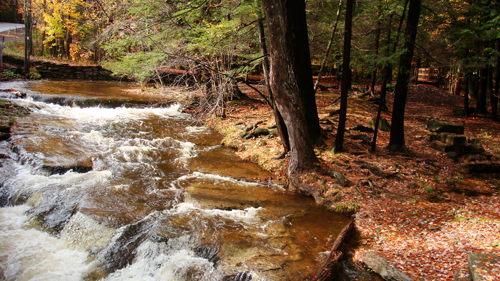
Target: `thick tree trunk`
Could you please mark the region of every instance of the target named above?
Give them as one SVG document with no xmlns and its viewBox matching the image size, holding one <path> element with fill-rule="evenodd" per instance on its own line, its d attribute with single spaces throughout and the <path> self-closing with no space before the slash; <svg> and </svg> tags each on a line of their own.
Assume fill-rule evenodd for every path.
<svg viewBox="0 0 500 281">
<path fill-rule="evenodd" d="M 376 146 L 380 119 L 381 117 L 382 108 L 386 107 L 386 99 L 387 85 L 392 79 L 392 68 L 390 63 L 387 63 L 383 70 L 383 79 L 381 87 L 380 101 L 375 122 L 374 134 L 370 151 L 375 153 L 376 149 Z M 405 3 L 403 13 L 401 17 L 396 36 L 392 49 L 392 53 L 395 53 L 398 43 L 401 30 L 408 5 L 409 0 L 406 0 Z M 391 41 L 391 23 L 393 15 L 394 14 L 390 14 L 388 22 L 387 37 L 387 44 L 386 55 L 387 59 L 391 54 L 391 50 L 389 48 Z"/>
<path fill-rule="evenodd" d="M 261 54 L 264 56 L 262 63 L 263 73 L 267 91 L 269 96 L 270 104 L 272 108 L 277 128 L 278 133 L 282 142 L 284 150 L 278 158 L 284 157 L 290 150 L 290 146 L 288 132 L 286 126 L 282 117 L 276 105 L 272 90 L 270 85 L 269 72 L 269 63 L 267 46 L 265 38 L 264 21 L 261 14 L 259 10 L 258 13 L 259 20 L 258 24 L 258 28 Z M 260 6 L 256 5 L 258 9 L 262 8 Z"/>
<path fill-rule="evenodd" d="M 347 110 L 347 102 L 348 92 L 351 86 L 351 80 L 350 57 L 351 47 L 352 25 L 353 0 L 347 0 L 346 5 L 345 29 L 344 40 L 343 71 L 341 89 L 341 101 L 339 119 L 338 127 L 333 150 L 337 153 L 343 150 L 343 143 L 344 139 L 346 118 Z"/>
<path fill-rule="evenodd" d="M 388 145 L 390 151 L 399 151 L 406 152 L 407 150 L 405 143 L 404 125 L 405 107 L 411 71 L 411 64 L 413 56 L 415 42 L 420 14 L 421 0 L 410 0 L 407 23 L 405 34 L 405 52 L 400 57 L 400 63 L 396 87 L 395 88 L 395 95 L 393 108 L 391 130 L 389 146 Z"/>
<path fill-rule="evenodd" d="M 311 168 L 317 160 L 314 151 L 313 141 L 316 135 L 311 134 L 309 116 L 316 114 L 318 120 L 313 88 L 311 65 L 309 50 L 305 9 L 305 2 L 301 0 L 262 0 L 268 29 L 270 46 L 270 82 L 277 109 L 281 113 L 288 132 L 290 145 L 290 157 L 288 167 L 288 176 L 293 177 Z"/>
</svg>

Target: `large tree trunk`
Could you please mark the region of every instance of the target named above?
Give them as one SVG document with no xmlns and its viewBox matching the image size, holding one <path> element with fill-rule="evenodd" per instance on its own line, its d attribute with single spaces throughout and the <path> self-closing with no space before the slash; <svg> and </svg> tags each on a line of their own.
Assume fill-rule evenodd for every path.
<svg viewBox="0 0 500 281">
<path fill-rule="evenodd" d="M 400 63 L 396 87 L 395 88 L 395 95 L 393 107 L 392 121 L 389 148 L 390 151 L 399 151 L 406 152 L 407 150 L 405 143 L 404 124 L 405 107 L 409 82 L 410 84 L 411 67 L 417 30 L 420 14 L 421 0 L 410 0 L 407 23 L 405 34 L 405 52 L 400 57 Z"/>
<path fill-rule="evenodd" d="M 352 26 L 352 20 L 353 0 L 347 0 L 346 5 L 345 29 L 344 40 L 343 71 L 341 89 L 341 102 L 339 120 L 334 146 L 334 152 L 339 152 L 343 150 L 343 143 L 344 139 L 346 118 L 347 110 L 347 103 L 348 91 L 351 86 L 351 80 L 350 57 L 351 48 Z"/>
<path fill-rule="evenodd" d="M 309 117 L 315 114 L 317 119 L 317 110 L 313 90 L 312 75 L 307 32 L 305 5 L 304 0 L 262 0 L 268 29 L 270 46 L 270 82 L 277 109 L 281 113 L 288 132 L 290 145 L 290 156 L 288 168 L 288 177 L 294 177 L 312 167 L 317 160 L 313 147 L 313 141 L 318 136 L 311 133 L 311 127 L 317 127 L 312 125 Z"/>
<path fill-rule="evenodd" d="M 386 101 L 387 83 L 392 80 L 392 68 L 390 63 L 387 63 L 383 69 L 383 79 L 381 87 L 380 101 L 379 104 L 375 124 L 374 134 L 372 143 L 370 151 L 375 153 L 376 149 L 377 138 L 382 109 L 386 106 Z M 406 0 L 404 6 L 403 14 L 401 16 L 398 28 L 392 49 L 392 53 L 395 53 L 398 43 L 401 30 L 408 5 L 409 0 Z M 386 40 L 387 38 L 386 49 L 386 55 L 387 59 L 390 56 L 391 52 L 389 48 L 391 41 L 391 25 L 393 14 L 391 13 L 388 20 L 388 26 Z"/>
<path fill-rule="evenodd" d="M 257 0 L 256 3 L 256 7 L 259 19 L 258 26 L 259 37 L 260 45 L 260 49 L 261 53 L 264 57 L 262 61 L 262 65 L 264 78 L 269 98 L 276 124 L 278 133 L 282 142 L 284 150 L 278 158 L 283 158 L 290 150 L 290 146 L 288 132 L 286 126 L 282 117 L 277 107 L 270 84 L 269 71 L 270 67 L 269 66 L 268 52 L 265 38 L 264 21 L 260 10 L 261 8 Z"/>
</svg>

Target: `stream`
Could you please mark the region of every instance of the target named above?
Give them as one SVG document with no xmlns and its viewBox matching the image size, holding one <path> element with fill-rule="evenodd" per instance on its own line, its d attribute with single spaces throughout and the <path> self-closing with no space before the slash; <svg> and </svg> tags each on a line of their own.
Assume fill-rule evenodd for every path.
<svg viewBox="0 0 500 281">
<path fill-rule="evenodd" d="M 308 280 L 315 276 L 338 234 L 348 221 L 348 217 L 332 213 L 316 205 L 313 199 L 293 194 L 273 182 L 255 179 L 271 178 L 255 164 L 242 161 L 229 148 L 219 145 L 222 137 L 209 128 L 199 125 L 188 115 L 180 112 L 180 104 L 128 106 L 139 101 L 155 103 L 140 95 L 135 96 L 124 91 L 130 84 L 114 82 L 50 81 L 18 82 L 0 83 L 0 90 L 13 88 L 29 94 L 21 100 L 7 95 L 1 96 L 31 109 L 33 114 L 18 119 L 17 132 L 9 142 L 0 142 L 0 154 L 8 156 L 0 161 L 0 280 L 292 280 Z"/>
</svg>

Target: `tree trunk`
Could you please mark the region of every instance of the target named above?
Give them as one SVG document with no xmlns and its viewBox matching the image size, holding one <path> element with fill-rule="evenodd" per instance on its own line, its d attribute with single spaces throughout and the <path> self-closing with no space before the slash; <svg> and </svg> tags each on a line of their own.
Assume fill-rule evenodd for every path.
<svg viewBox="0 0 500 281">
<path fill-rule="evenodd" d="M 387 63 L 383 70 L 383 79 L 381 87 L 380 101 L 375 122 L 374 134 L 370 150 L 372 152 L 376 152 L 376 145 L 378 133 L 378 129 L 381 116 L 382 108 L 387 106 L 385 102 L 387 89 L 387 83 L 392 80 L 392 68 L 390 63 Z M 409 0 L 406 0 L 405 3 L 403 13 L 401 17 L 396 36 L 392 49 L 392 53 L 395 53 L 398 43 L 400 34 L 407 8 Z M 393 15 L 394 14 L 390 14 L 388 22 L 387 37 L 387 43 L 386 56 L 387 58 L 391 55 L 391 51 L 389 48 L 391 41 L 391 23 Z"/>
<path fill-rule="evenodd" d="M 488 68 L 486 67 L 482 67 L 479 73 L 479 90 L 477 99 L 476 112 L 480 114 L 487 114 L 487 98 L 488 72 Z"/>
<path fill-rule="evenodd" d="M 281 115 L 277 107 L 270 84 L 269 73 L 269 65 L 268 52 L 265 38 L 264 21 L 260 10 L 261 8 L 257 0 L 256 4 L 257 13 L 259 18 L 258 27 L 261 54 L 264 56 L 262 63 L 263 73 L 267 91 L 269 96 L 271 108 L 272 108 L 277 128 L 278 133 L 282 142 L 284 150 L 281 155 L 276 158 L 283 158 L 290 150 L 290 146 L 288 132 L 282 116 Z"/>
<path fill-rule="evenodd" d="M 314 92 L 316 92 L 319 85 L 322 73 L 324 68 L 332 46 L 335 33 L 336 33 L 337 27 L 339 21 L 341 9 L 343 4 L 343 0 L 340 0 L 339 5 L 336 16 L 336 20 L 327 47 L 321 66 L 318 74 L 316 82 L 314 86 Z"/>
<path fill-rule="evenodd" d="M 500 90 L 499 91 L 500 83 L 500 40 L 497 40 L 497 49 L 498 53 L 497 54 L 496 71 L 495 90 L 491 97 L 492 111 L 492 117 L 493 121 L 498 121 L 498 105 Z"/>
<path fill-rule="evenodd" d="M 352 23 L 353 0 L 347 0 L 346 5 L 345 29 L 344 40 L 343 71 L 341 89 L 341 103 L 340 108 L 339 121 L 338 125 L 337 132 L 333 149 L 335 153 L 339 152 L 343 150 L 343 143 L 344 139 L 346 118 L 347 110 L 347 102 L 348 92 L 351 85 L 350 53 L 351 51 Z"/>
<path fill-rule="evenodd" d="M 380 26 L 380 19 L 378 19 L 376 23 L 375 36 L 375 48 L 374 59 L 375 61 L 378 57 L 379 50 L 380 36 L 380 31 L 381 33 Z M 374 95 L 375 89 L 376 80 L 377 80 L 378 65 L 374 63 L 374 67 L 375 67 L 372 73 L 372 78 L 370 87 L 370 91 L 372 95 Z M 381 11 L 380 10 L 381 8 L 379 3 L 379 5 L 377 11 L 377 17 L 380 18 Z"/>
<path fill-rule="evenodd" d="M 466 78 L 465 76 L 466 81 L 464 99 L 464 114 L 465 118 L 469 117 L 469 96 L 470 78 L 470 72 L 469 74 L 467 69 L 466 72 Z"/>
<path fill-rule="evenodd" d="M 413 56 L 415 42 L 420 14 L 421 0 L 410 0 L 407 23 L 405 34 L 405 52 L 400 57 L 400 63 L 396 87 L 395 88 L 395 95 L 393 109 L 389 148 L 390 151 L 395 151 L 406 152 L 407 150 L 405 143 L 404 124 L 405 107 L 411 71 L 411 64 Z"/>
<path fill-rule="evenodd" d="M 386 106 L 385 102 L 387 89 L 388 76 L 391 75 L 389 63 L 387 63 L 383 68 L 382 73 L 383 71 L 383 78 L 381 88 L 379 105 L 377 110 L 377 114 L 375 120 L 375 125 L 373 139 L 371 145 L 370 152 L 376 152 L 376 147 L 379 125 L 381 116 L 382 108 Z M 391 55 L 389 47 L 391 43 L 391 25 L 393 14 L 389 15 L 386 40 L 386 51 L 385 56 L 388 57 Z"/>
<path fill-rule="evenodd" d="M 305 2 L 301 0 L 263 0 L 262 3 L 266 17 L 270 46 L 270 82 L 277 109 L 281 113 L 288 132 L 290 145 L 290 157 L 288 167 L 288 177 L 294 177 L 311 168 L 317 161 L 313 147 L 313 141 L 315 137 L 311 132 L 308 116 L 315 113 L 317 118 L 317 110 L 313 90 L 312 75 L 306 23 Z M 297 187 L 289 186 L 292 190 Z"/>
</svg>

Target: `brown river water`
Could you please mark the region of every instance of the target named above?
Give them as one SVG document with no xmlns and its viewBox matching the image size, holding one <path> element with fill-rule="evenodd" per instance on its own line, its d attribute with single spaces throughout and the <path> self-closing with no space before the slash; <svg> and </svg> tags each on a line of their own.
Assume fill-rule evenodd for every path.
<svg viewBox="0 0 500 281">
<path fill-rule="evenodd" d="M 337 235 L 348 222 L 348 217 L 326 211 L 309 198 L 290 193 L 281 186 L 270 182 L 255 182 L 251 180 L 271 176 L 254 164 L 242 161 L 229 148 L 219 145 L 222 137 L 210 129 L 197 124 L 175 104 L 159 108 L 145 106 L 120 106 L 121 100 L 133 105 L 133 100 L 147 100 L 146 96 L 133 96 L 123 91 L 131 84 L 103 82 L 39 81 L 35 82 L 13 82 L 0 84 L 0 90 L 14 88 L 28 93 L 27 99 L 11 99 L 17 103 L 32 108 L 33 114 L 18 119 L 18 132 L 10 142 L 0 142 L 0 153 L 11 157 L 0 161 L 0 275 L 2 280 L 308 280 L 315 275 Z M 66 101 L 90 100 L 84 107 Z M 114 106 L 99 105 L 101 100 L 115 100 Z M 351 275 L 342 280 L 364 280 Z"/>
</svg>

